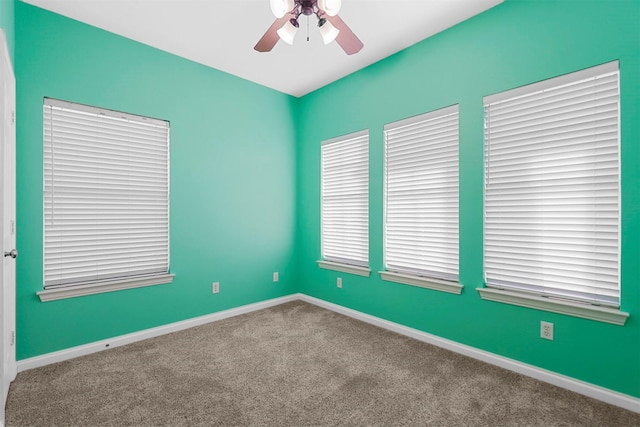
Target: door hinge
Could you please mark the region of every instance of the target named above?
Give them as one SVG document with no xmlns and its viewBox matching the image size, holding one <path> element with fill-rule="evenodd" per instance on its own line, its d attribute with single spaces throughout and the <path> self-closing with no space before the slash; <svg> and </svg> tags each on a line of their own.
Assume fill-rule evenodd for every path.
<svg viewBox="0 0 640 427">
<path fill-rule="evenodd" d="M 15 220 L 11 220 L 10 223 L 10 234 L 13 235 L 15 234 Z"/>
<path fill-rule="evenodd" d="M 15 124 L 16 116 L 15 111 L 12 111 L 11 114 L 11 123 L 14 124 Z"/>
<path fill-rule="evenodd" d="M 10 346 L 13 346 L 15 343 L 15 331 L 12 331 L 11 333 Z"/>
</svg>

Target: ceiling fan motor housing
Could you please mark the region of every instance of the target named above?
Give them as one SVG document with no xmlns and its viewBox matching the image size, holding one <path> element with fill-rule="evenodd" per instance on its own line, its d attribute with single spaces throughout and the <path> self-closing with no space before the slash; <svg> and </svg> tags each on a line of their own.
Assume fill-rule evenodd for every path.
<svg viewBox="0 0 640 427">
<path fill-rule="evenodd" d="M 300 0 L 296 1 L 300 6 L 301 13 L 307 16 L 311 15 L 315 13 L 315 8 L 317 1 L 318 0 Z"/>
</svg>

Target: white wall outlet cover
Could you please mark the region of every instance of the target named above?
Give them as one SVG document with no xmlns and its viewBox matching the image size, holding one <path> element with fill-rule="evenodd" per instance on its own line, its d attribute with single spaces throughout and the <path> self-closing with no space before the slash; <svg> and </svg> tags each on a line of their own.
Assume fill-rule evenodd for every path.
<svg viewBox="0 0 640 427">
<path fill-rule="evenodd" d="M 554 338 L 554 324 L 549 322 L 541 321 L 540 324 L 540 337 L 544 339 L 551 340 L 555 339 Z"/>
</svg>

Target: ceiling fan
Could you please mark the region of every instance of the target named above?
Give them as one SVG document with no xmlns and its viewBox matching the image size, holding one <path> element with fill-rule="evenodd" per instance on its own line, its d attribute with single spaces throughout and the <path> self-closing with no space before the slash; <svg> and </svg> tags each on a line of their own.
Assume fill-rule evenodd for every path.
<svg viewBox="0 0 640 427">
<path fill-rule="evenodd" d="M 288 44 L 293 44 L 293 40 L 299 26 L 298 18 L 302 15 L 308 16 L 315 15 L 318 19 L 318 27 L 324 43 L 327 44 L 335 40 L 349 56 L 362 50 L 363 44 L 342 19 L 337 15 L 341 6 L 342 0 L 270 0 L 271 9 L 276 19 L 258 42 L 254 48 L 257 52 L 270 52 L 280 38 Z"/>
</svg>

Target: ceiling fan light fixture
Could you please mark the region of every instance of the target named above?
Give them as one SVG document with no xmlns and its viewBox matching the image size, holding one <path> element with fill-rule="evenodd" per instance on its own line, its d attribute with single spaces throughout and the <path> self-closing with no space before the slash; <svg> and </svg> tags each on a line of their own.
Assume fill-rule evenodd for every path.
<svg viewBox="0 0 640 427">
<path fill-rule="evenodd" d="M 340 31 L 328 21 L 321 19 L 319 22 L 319 30 L 325 45 L 330 43 L 335 40 L 338 35 Z M 320 22 L 323 21 L 325 22 Z"/>
<path fill-rule="evenodd" d="M 327 15 L 331 16 L 335 16 L 339 13 L 341 6 L 342 0 L 318 0 L 317 2 L 318 8 L 324 11 Z"/>
<path fill-rule="evenodd" d="M 291 19 L 285 23 L 281 28 L 276 31 L 281 40 L 285 42 L 290 45 L 292 45 L 299 25 L 298 21 L 295 19 Z"/>
<path fill-rule="evenodd" d="M 335 41 L 347 55 L 352 55 L 361 51 L 364 45 L 343 20 L 337 16 L 343 0 L 270 0 L 270 5 L 277 18 L 255 45 L 254 50 L 258 52 L 270 52 L 277 43 L 281 40 L 292 46 L 299 25 L 298 18 L 303 15 L 307 17 L 307 41 L 309 41 L 309 17 L 314 14 L 318 20 L 317 25 L 323 41 L 325 45 Z"/>
<path fill-rule="evenodd" d="M 294 0 L 270 0 L 270 5 L 272 13 L 278 18 L 282 18 L 285 14 L 293 9 L 294 4 Z"/>
</svg>

